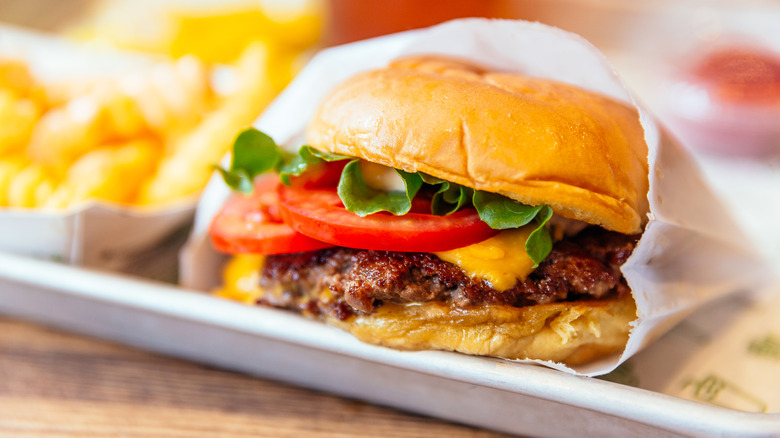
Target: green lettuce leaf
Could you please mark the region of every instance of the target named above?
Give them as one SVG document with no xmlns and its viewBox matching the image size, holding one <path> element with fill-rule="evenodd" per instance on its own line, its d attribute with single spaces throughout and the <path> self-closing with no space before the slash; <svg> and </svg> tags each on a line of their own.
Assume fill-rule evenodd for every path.
<svg viewBox="0 0 780 438">
<path fill-rule="evenodd" d="M 253 128 L 248 128 L 240 133 L 235 139 L 233 144 L 231 165 L 229 169 L 224 169 L 218 166 L 214 166 L 221 174 L 226 184 L 234 190 L 248 194 L 253 191 L 253 181 L 257 175 L 270 171 L 274 171 L 278 173 L 282 182 L 288 185 L 290 176 L 299 176 L 312 166 L 326 162 L 349 159 L 354 159 L 351 157 L 319 151 L 307 145 L 302 146 L 296 154 L 289 153 L 278 146 L 272 138 L 266 134 Z"/>
<path fill-rule="evenodd" d="M 250 194 L 253 190 L 253 180 L 259 174 L 276 169 L 284 159 L 284 154 L 271 137 L 253 128 L 249 128 L 241 132 L 236 138 L 233 145 L 233 151 L 230 168 L 226 169 L 216 166 L 228 186 L 237 191 Z"/>
<path fill-rule="evenodd" d="M 552 216 L 552 209 L 547 205 L 532 207 L 498 194 L 479 191 L 475 191 L 473 198 L 473 203 L 481 219 L 488 224 L 491 228 L 498 229 L 518 228 L 534 221 L 537 226 L 530 234 L 525 244 L 526 250 L 534 264 L 534 269 L 549 254 L 552 248 L 552 239 L 546 225 Z"/>
<path fill-rule="evenodd" d="M 552 239 L 549 230 L 546 226 L 553 214 L 551 207 L 545 205 L 536 216 L 534 220 L 538 226 L 528 237 L 525 245 L 527 253 L 534 263 L 534 269 L 538 266 L 541 261 L 545 259 L 552 249 Z"/>
<path fill-rule="evenodd" d="M 439 215 L 447 215 L 455 212 L 467 206 L 471 203 L 473 193 L 473 189 L 436 178 L 426 174 L 420 173 L 419 174 L 425 184 L 438 187 L 434 193 L 431 206 L 432 214 Z"/>
<path fill-rule="evenodd" d="M 404 181 L 406 191 L 386 191 L 375 189 L 367 185 L 363 177 L 358 159 L 353 159 L 344 168 L 337 189 L 338 194 L 347 210 L 362 217 L 382 211 L 386 211 L 396 215 L 404 215 L 410 211 L 412 204 L 412 200 L 422 185 L 422 179 L 418 174 L 395 170 Z"/>
<path fill-rule="evenodd" d="M 542 210 L 543 206 L 529 206 L 521 203 L 499 194 L 480 191 L 475 191 L 473 198 L 473 203 L 481 219 L 494 229 L 502 229 L 517 228 L 525 225 L 531 222 L 538 213 Z"/>
<path fill-rule="evenodd" d="M 254 180 L 245 171 L 240 169 L 234 170 L 229 170 L 215 165 L 214 167 L 221 175 L 224 181 L 232 190 L 246 194 L 250 194 L 255 190 L 252 182 Z"/>
<path fill-rule="evenodd" d="M 312 166 L 321 164 L 324 162 L 329 162 L 350 159 L 354 159 L 353 157 L 325 152 L 315 149 L 308 145 L 304 145 L 299 149 L 298 154 L 293 156 L 287 160 L 279 167 L 278 172 L 281 180 L 284 184 L 289 185 L 291 176 L 299 176 Z"/>
</svg>

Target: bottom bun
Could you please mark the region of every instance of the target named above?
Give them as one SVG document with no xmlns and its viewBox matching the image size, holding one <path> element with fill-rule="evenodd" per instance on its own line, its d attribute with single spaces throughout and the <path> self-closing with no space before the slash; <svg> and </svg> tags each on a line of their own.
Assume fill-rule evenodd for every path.
<svg viewBox="0 0 780 438">
<path fill-rule="evenodd" d="M 576 365 L 621 351 L 627 343 L 631 322 L 637 318 L 635 302 L 629 293 L 622 297 L 609 300 L 562 302 L 529 306 L 520 308 L 494 305 L 465 310 L 450 307 L 440 303 L 432 302 L 403 305 L 384 304 L 372 314 L 359 314 L 344 321 L 327 317 L 326 322 L 348 331 L 362 341 L 400 349 L 417 350 L 450 350 L 474 355 L 499 357 L 509 359 L 529 359 L 546 360 Z"/>
</svg>

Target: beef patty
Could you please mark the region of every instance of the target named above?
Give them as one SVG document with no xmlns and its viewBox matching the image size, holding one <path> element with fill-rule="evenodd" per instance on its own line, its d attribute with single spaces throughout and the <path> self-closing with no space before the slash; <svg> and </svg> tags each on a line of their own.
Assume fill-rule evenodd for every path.
<svg viewBox="0 0 780 438">
<path fill-rule="evenodd" d="M 629 289 L 619 269 L 633 251 L 639 237 L 610 232 L 597 227 L 589 227 L 572 237 L 568 237 L 555 243 L 551 252 L 527 278 L 508 290 L 494 290 L 486 280 L 470 277 L 460 268 L 429 253 L 411 253 L 365 250 L 337 247 L 302 253 L 268 256 L 261 273 L 260 284 L 266 293 L 259 302 L 279 307 L 291 308 L 317 315 L 325 313 L 343 320 L 357 312 L 371 313 L 384 302 L 400 304 L 416 302 L 441 301 L 460 308 L 488 304 L 523 306 L 569 300 L 600 299 L 628 293 Z"/>
</svg>

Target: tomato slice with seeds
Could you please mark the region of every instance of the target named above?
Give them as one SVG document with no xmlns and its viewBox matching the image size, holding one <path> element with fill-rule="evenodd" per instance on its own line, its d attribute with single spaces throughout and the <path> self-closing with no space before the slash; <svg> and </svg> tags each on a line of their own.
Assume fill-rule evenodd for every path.
<svg viewBox="0 0 780 438">
<path fill-rule="evenodd" d="M 410 252 L 433 252 L 450 250 L 470 245 L 484 240 L 497 234 L 499 230 L 492 229 L 480 219 L 475 209 L 471 208 L 462 210 L 446 216 L 439 216 L 422 212 L 418 202 L 413 203 L 413 211 L 401 216 L 397 216 L 384 212 L 361 217 L 345 209 L 335 188 L 312 187 L 305 184 L 295 183 L 290 186 L 278 185 L 279 205 L 284 222 L 297 232 L 318 240 L 341 246 L 364 249 Z"/>
<path fill-rule="evenodd" d="M 329 247 L 334 245 L 313 239 L 297 232 L 283 222 L 280 214 L 277 188 L 280 184 L 278 176 L 274 173 L 256 179 L 254 194 L 248 195 L 236 193 L 227 201 L 220 212 L 212 221 L 209 232 L 215 249 L 222 252 L 232 254 L 282 254 L 315 250 Z"/>
</svg>

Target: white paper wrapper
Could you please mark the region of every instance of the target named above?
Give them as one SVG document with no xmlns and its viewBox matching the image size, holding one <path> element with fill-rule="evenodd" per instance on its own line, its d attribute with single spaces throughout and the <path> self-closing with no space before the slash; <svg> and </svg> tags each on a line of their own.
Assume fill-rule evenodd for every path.
<svg viewBox="0 0 780 438">
<path fill-rule="evenodd" d="M 768 264 L 753 250 L 726 210 L 705 185 L 694 163 L 685 152 L 661 132 L 653 119 L 642 107 L 638 107 L 649 148 L 650 190 L 650 219 L 643 236 L 632 256 L 624 266 L 623 271 L 636 299 L 639 314 L 624 353 L 572 369 L 556 362 L 543 364 L 566 371 L 586 375 L 597 375 L 607 373 L 640 350 L 699 306 L 724 294 L 757 288 L 769 281 L 772 274 Z M 467 19 L 454 21 L 427 29 L 403 33 L 326 50 L 315 57 L 299 76 L 256 122 L 255 127 L 271 135 L 278 143 L 294 150 L 302 144 L 301 133 L 321 101 L 335 85 L 360 71 L 382 67 L 394 58 L 412 54 L 445 54 L 469 59 L 488 66 L 569 83 L 636 105 L 635 100 L 601 53 L 581 37 L 538 23 L 502 20 Z M 224 185 L 215 177 L 209 185 L 199 206 L 192 236 L 182 255 L 181 280 L 189 287 L 208 289 L 220 282 L 221 258 L 210 249 L 206 232 L 210 220 L 229 193 Z"/>
<path fill-rule="evenodd" d="M 103 269 L 120 270 L 176 230 L 185 226 L 191 221 L 196 203 L 195 199 L 183 199 L 180 203 L 161 209 L 132 208 L 102 203 L 87 203 L 67 210 L 46 212 L 26 209 L 0 209 L 0 250 L 30 256 Z M 36 78 L 44 82 L 76 80 L 83 81 L 91 78 L 114 77 L 125 72 L 150 67 L 162 58 L 81 45 L 61 39 L 7 27 L 0 27 L 0 57 L 24 62 Z"/>
</svg>

